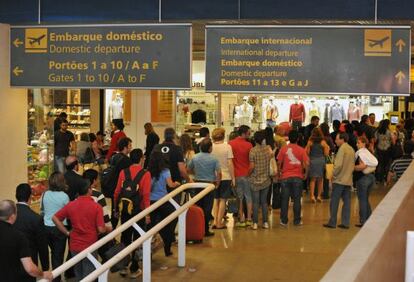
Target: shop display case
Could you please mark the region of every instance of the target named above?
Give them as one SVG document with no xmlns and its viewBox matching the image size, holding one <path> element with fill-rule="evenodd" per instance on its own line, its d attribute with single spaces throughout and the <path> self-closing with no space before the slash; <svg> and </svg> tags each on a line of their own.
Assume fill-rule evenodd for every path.
<svg viewBox="0 0 414 282">
<path fill-rule="evenodd" d="M 81 133 L 85 132 L 89 133 L 91 124 L 90 119 L 90 90 L 69 89 L 67 90 L 51 90 L 53 94 L 54 98 L 54 106 L 51 112 L 55 118 L 62 112 L 64 112 L 68 115 L 68 119 L 69 125 L 68 130 L 72 132 L 78 141 Z"/>
<path fill-rule="evenodd" d="M 112 131 L 111 124 L 113 119 L 122 119 L 125 125 L 129 125 L 131 121 L 131 90 L 125 89 L 105 89 L 104 106 L 104 111 L 103 115 L 104 119 L 104 128 L 106 136 L 105 143 L 108 144 L 110 143 L 111 129 Z"/>
<path fill-rule="evenodd" d="M 28 133 L 27 156 L 27 162 L 28 182 L 32 188 L 33 201 L 36 203 L 39 199 L 41 194 L 47 187 L 47 181 L 53 169 L 53 154 L 54 150 L 53 137 L 53 123 L 54 119 L 51 110 L 53 107 L 53 95 L 49 90 L 31 89 L 28 92 Z"/>
<path fill-rule="evenodd" d="M 32 188 L 33 201 L 38 200 L 41 194 L 47 187 L 47 181 L 54 168 L 54 121 L 61 112 L 67 113 L 69 125 L 68 129 L 78 138 L 82 132 L 90 132 L 90 94 L 89 90 L 70 89 L 66 90 L 40 89 L 30 89 L 28 92 L 28 135 L 27 154 L 28 182 Z"/>
<path fill-rule="evenodd" d="M 219 106 L 218 103 L 218 94 L 206 93 L 203 88 L 194 88 L 190 91 L 178 91 L 176 99 L 176 128 L 178 133 L 189 133 L 193 135 L 197 133 L 199 128 L 203 126 L 207 127 L 211 130 L 217 127 Z"/>
</svg>

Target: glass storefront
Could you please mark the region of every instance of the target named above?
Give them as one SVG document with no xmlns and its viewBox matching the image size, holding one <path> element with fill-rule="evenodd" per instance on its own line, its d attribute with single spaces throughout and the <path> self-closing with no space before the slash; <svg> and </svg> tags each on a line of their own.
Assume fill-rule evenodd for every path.
<svg viewBox="0 0 414 282">
<path fill-rule="evenodd" d="M 68 115 L 67 119 L 69 123 L 68 130 L 74 134 L 76 140 L 80 140 L 80 134 L 84 132 L 89 133 L 91 124 L 90 119 L 90 91 L 77 89 L 60 90 L 48 89 L 28 89 L 28 98 L 27 114 L 28 122 L 27 162 L 28 182 L 32 188 L 34 200 L 38 199 L 47 186 L 47 181 L 54 168 L 53 166 L 54 152 L 54 121 L 63 111 Z"/>
<path fill-rule="evenodd" d="M 223 126 L 228 134 L 241 125 L 246 124 L 254 130 L 258 130 L 281 123 L 295 120 L 294 111 L 300 107 L 291 105 L 302 105 L 303 113 L 299 125 L 308 125 L 312 116 L 319 116 L 320 123 L 325 122 L 331 125 L 333 120 L 338 119 L 342 120 L 359 121 L 363 114 L 375 113 L 377 122 L 384 118 L 390 118 L 389 113 L 393 111 L 393 96 L 333 96 L 326 95 L 316 96 L 312 95 L 270 94 L 224 93 L 206 93 L 204 87 L 204 61 L 196 61 L 193 65 L 193 89 L 189 91 L 178 91 L 176 97 L 176 129 L 178 134 L 187 133 L 195 134 L 204 125 L 211 130 L 219 126 Z"/>
</svg>

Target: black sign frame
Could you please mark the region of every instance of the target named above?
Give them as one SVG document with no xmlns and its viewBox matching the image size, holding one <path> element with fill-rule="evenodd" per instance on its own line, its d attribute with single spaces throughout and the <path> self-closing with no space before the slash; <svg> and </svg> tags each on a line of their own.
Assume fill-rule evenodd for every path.
<svg viewBox="0 0 414 282">
<path fill-rule="evenodd" d="M 411 27 L 403 25 L 206 25 L 205 32 L 205 37 L 206 67 L 205 71 L 206 75 L 206 92 L 215 93 L 262 93 L 285 94 L 300 95 L 304 94 L 315 95 L 369 95 L 394 96 L 409 96 L 411 69 Z M 305 30 L 316 29 L 328 30 L 337 29 L 369 29 L 378 30 L 382 29 L 401 30 L 408 31 L 409 35 L 405 44 L 408 50 L 407 54 L 406 67 L 407 71 L 405 73 L 404 79 L 408 81 L 404 85 L 404 92 L 392 91 L 388 92 L 370 91 L 313 91 L 304 90 L 296 91 L 284 90 L 254 89 L 242 89 L 239 87 L 234 87 L 232 88 L 219 86 L 220 74 L 218 74 L 220 67 L 215 66 L 211 66 L 210 58 L 212 56 L 209 50 L 209 32 L 213 31 L 216 29 L 220 29 L 229 30 L 234 29 L 238 30 L 267 29 L 274 29 L 278 30 L 283 29 L 301 29 Z M 214 55 L 220 54 L 220 46 L 214 51 Z M 214 83 L 212 83 L 212 77 L 214 77 Z M 219 76 L 218 80 L 214 75 Z M 236 35 L 240 35 L 242 33 L 236 33 Z"/>
<path fill-rule="evenodd" d="M 98 24 L 52 25 L 18 25 L 10 26 L 10 47 L 9 51 L 10 63 L 10 83 L 11 87 L 20 88 L 43 88 L 66 89 L 102 89 L 106 88 L 127 89 L 170 90 L 191 90 L 192 80 L 192 23 L 135 23 L 133 24 Z M 181 69 L 180 74 L 184 71 L 188 73 L 182 81 L 180 85 L 163 86 L 151 85 L 152 86 L 109 85 L 99 84 L 91 85 L 79 83 L 71 85 L 57 85 L 44 83 L 40 84 L 22 83 L 13 83 L 13 75 L 24 73 L 24 68 L 16 65 L 13 58 L 13 48 L 16 43 L 25 46 L 26 38 L 23 38 L 22 42 L 18 40 L 17 43 L 13 31 L 15 30 L 28 29 L 38 29 L 61 28 L 63 29 L 68 28 L 73 30 L 73 28 L 94 28 L 98 29 L 113 28 L 135 28 L 150 28 L 161 29 L 165 27 L 181 29 L 187 33 L 188 31 L 188 45 L 186 48 L 187 52 L 181 57 L 189 64 L 181 65 L 174 69 L 176 73 L 178 67 Z M 168 80 L 168 75 L 164 74 L 155 74 L 155 76 L 165 76 Z M 170 50 L 171 46 L 163 47 L 167 50 Z M 182 44 L 185 42 L 180 42 L 177 44 Z M 104 29 L 101 33 L 105 33 Z M 178 42 L 176 39 L 174 42 Z"/>
</svg>

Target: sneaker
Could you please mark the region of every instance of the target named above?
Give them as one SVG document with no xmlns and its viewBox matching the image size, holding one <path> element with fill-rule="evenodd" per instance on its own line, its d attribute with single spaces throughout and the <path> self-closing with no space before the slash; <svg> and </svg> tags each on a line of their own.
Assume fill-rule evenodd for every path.
<svg viewBox="0 0 414 282">
<path fill-rule="evenodd" d="M 252 220 L 246 220 L 246 226 L 252 226 L 253 224 Z"/>
<path fill-rule="evenodd" d="M 264 222 L 263 225 L 264 230 L 265 229 L 269 229 L 269 225 L 268 222 Z"/>
<path fill-rule="evenodd" d="M 280 221 L 280 225 L 283 227 L 287 227 L 288 224 L 286 223 L 282 223 L 284 222 Z"/>
<path fill-rule="evenodd" d="M 123 269 L 119 271 L 119 274 L 124 277 L 128 274 L 128 272 L 127 268 L 123 268 Z"/>
<path fill-rule="evenodd" d="M 143 270 L 139 269 L 135 272 L 131 273 L 129 277 L 131 278 L 129 279 L 135 279 L 142 275 L 142 271 Z"/>
<path fill-rule="evenodd" d="M 298 222 L 300 223 L 294 223 L 295 226 L 302 226 L 303 225 L 303 221 Z"/>
<path fill-rule="evenodd" d="M 238 227 L 242 228 L 243 226 L 243 228 L 246 227 L 246 223 L 244 222 L 238 222 L 234 225 L 237 227 Z"/>
<path fill-rule="evenodd" d="M 257 223 L 253 223 L 252 228 L 253 230 L 257 230 L 258 228 L 258 224 Z"/>
</svg>

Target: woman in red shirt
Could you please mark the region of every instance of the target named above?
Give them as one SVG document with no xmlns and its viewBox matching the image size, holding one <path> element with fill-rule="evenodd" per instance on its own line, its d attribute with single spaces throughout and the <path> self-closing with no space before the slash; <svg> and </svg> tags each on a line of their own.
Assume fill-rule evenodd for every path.
<svg viewBox="0 0 414 282">
<path fill-rule="evenodd" d="M 106 156 L 106 160 L 109 162 L 110 159 L 113 154 L 117 149 L 117 145 L 118 141 L 122 138 L 127 137 L 123 130 L 125 126 L 124 127 L 123 119 L 113 119 L 112 122 L 112 133 L 110 147 Z"/>
</svg>

